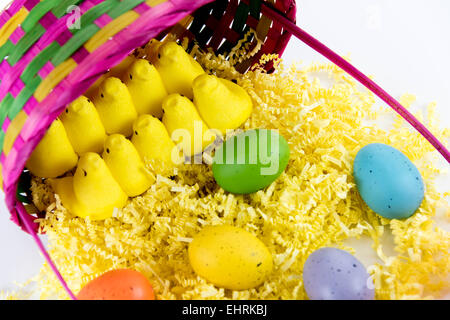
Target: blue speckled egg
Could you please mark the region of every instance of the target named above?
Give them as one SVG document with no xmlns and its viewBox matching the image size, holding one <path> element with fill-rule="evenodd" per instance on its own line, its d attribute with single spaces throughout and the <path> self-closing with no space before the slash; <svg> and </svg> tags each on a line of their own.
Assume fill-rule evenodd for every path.
<svg viewBox="0 0 450 320">
<path fill-rule="evenodd" d="M 365 202 L 373 211 L 382 216 L 389 219 L 402 219 L 410 217 L 418 208 L 422 202 L 424 197 L 424 186 L 422 178 L 418 170 L 412 162 L 401 152 L 391 146 L 379 143 L 373 143 L 362 148 L 355 157 L 353 171 L 354 177 L 358 191 Z"/>
<path fill-rule="evenodd" d="M 351 254 L 346 251 L 334 248 L 321 248 L 312 253 L 307 259 L 304 265 L 303 276 L 304 288 L 310 300 L 374 300 L 374 294 L 373 283 L 364 266 Z"/>
</svg>

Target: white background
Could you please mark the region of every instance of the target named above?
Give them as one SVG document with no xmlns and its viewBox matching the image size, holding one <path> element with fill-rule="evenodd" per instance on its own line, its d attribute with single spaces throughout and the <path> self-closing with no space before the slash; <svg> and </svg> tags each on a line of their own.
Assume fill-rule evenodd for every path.
<svg viewBox="0 0 450 320">
<path fill-rule="evenodd" d="M 300 0 L 298 4 L 298 24 L 334 50 L 343 55 L 350 55 L 352 62 L 364 72 L 375 77 L 375 81 L 397 98 L 404 93 L 415 93 L 418 98 L 417 105 L 423 106 L 432 101 L 437 101 L 444 127 L 450 127 L 450 1 L 445 0 L 307 0 Z M 37 274 L 43 260 L 30 237 L 9 221 L 8 213 L 0 198 L 0 290 L 14 288 L 13 281 L 22 282 Z M 284 56 L 287 62 L 302 60 L 306 63 L 325 60 L 293 37 Z M 357 249 L 357 256 L 367 265 L 375 260 L 371 250 L 361 250 Z M 439 186 L 442 191 L 449 191 L 449 178 L 441 177 Z M 9 1 L 0 0 L 0 8 L 4 8 Z"/>
</svg>

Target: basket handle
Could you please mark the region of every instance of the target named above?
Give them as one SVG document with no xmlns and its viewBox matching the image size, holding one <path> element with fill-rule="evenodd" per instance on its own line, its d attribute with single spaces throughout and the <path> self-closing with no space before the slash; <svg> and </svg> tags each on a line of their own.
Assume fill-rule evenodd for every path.
<svg viewBox="0 0 450 320">
<path fill-rule="evenodd" d="M 75 296 L 68 286 L 66 282 L 51 259 L 49 255 L 31 222 L 27 218 L 28 214 L 25 208 L 21 202 L 17 201 L 15 207 L 21 220 L 27 232 L 31 235 L 48 264 L 67 293 L 72 300 L 77 300 Z"/>
<path fill-rule="evenodd" d="M 450 153 L 442 143 L 421 123 L 405 108 L 395 99 L 374 82 L 355 67 L 336 53 L 319 41 L 285 17 L 264 0 L 262 3 L 261 10 L 264 15 L 283 24 L 284 28 L 300 40 L 341 68 L 353 77 L 384 101 L 409 123 L 430 142 L 445 159 L 450 164 Z"/>
</svg>

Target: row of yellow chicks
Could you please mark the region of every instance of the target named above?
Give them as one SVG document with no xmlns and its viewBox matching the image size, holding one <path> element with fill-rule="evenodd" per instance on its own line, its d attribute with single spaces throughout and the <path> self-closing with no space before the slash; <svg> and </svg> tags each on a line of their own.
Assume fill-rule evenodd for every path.
<svg viewBox="0 0 450 320">
<path fill-rule="evenodd" d="M 215 139 L 208 132 L 209 127 L 224 133 L 228 129 L 235 129 L 248 119 L 252 110 L 252 101 L 244 89 L 230 81 L 206 74 L 201 66 L 174 41 L 158 46 L 154 54 L 148 56 L 154 65 L 147 60 L 128 57 L 99 81 L 83 96 L 72 103 L 51 126 L 27 162 L 27 167 L 34 175 L 45 178 L 56 178 L 77 166 L 74 176 L 52 180 L 52 185 L 67 209 L 78 216 L 103 219 L 111 216 L 114 208 L 123 208 L 128 198 L 143 194 L 154 182 L 154 177 L 144 168 L 145 159 L 158 159 L 168 162 L 173 160 L 172 153 L 176 149 L 171 137 L 174 130 L 183 129 L 190 133 L 190 141 L 183 140 L 179 146 L 188 157 L 201 151 Z M 195 121 L 201 124 L 204 137 L 201 149 L 193 142 Z"/>
</svg>

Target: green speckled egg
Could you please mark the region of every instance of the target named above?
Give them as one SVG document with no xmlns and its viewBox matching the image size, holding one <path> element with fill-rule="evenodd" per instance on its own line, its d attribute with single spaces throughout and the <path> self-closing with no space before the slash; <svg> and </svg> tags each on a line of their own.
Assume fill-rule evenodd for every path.
<svg viewBox="0 0 450 320">
<path fill-rule="evenodd" d="M 277 179 L 286 168 L 289 160 L 290 152 L 289 146 L 286 140 L 275 130 L 259 129 L 254 129 L 242 132 L 226 140 L 217 150 L 213 160 L 212 170 L 216 181 L 226 191 L 236 194 L 248 194 L 256 192 L 268 186 Z"/>
</svg>

